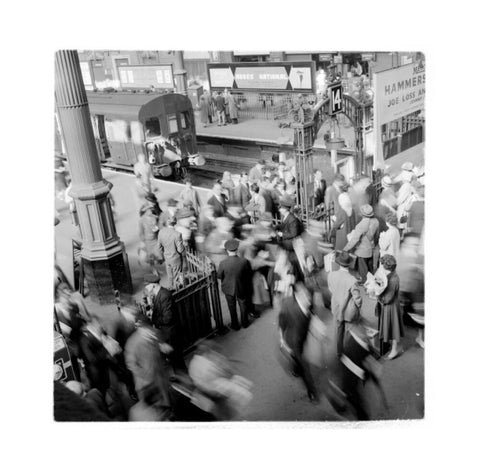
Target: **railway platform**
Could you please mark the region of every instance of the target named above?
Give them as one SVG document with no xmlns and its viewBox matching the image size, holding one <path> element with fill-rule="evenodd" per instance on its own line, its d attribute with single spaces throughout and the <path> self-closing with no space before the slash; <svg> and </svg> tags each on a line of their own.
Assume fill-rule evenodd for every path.
<svg viewBox="0 0 480 473">
<path fill-rule="evenodd" d="M 200 120 L 199 111 L 195 112 L 196 130 L 198 139 L 207 138 L 215 138 L 230 139 L 238 141 L 245 141 L 259 144 L 280 146 L 293 147 L 293 128 L 279 128 L 280 120 L 272 120 L 253 118 L 245 118 L 239 119 L 239 124 L 227 124 L 227 126 L 218 126 L 215 122 L 204 127 Z M 354 129 L 346 123 L 341 122 L 341 132 L 347 143 L 346 152 L 354 152 Z M 325 150 L 325 143 L 323 139 L 323 133 L 328 128 L 325 124 L 321 129 L 315 142 L 313 148 L 319 150 Z"/>
<path fill-rule="evenodd" d="M 277 320 L 278 305 L 253 322 L 247 329 L 229 332 L 216 338 L 226 356 L 233 360 L 234 365 L 240 374 L 253 382 L 253 399 L 242 419 L 252 421 L 287 421 L 291 420 L 310 421 L 342 421 L 324 397 L 317 406 L 309 402 L 302 383 L 285 372 L 278 360 Z M 367 385 L 366 390 L 373 419 L 410 419 L 423 417 L 423 373 L 424 353 L 414 342 L 416 331 L 410 329 L 402 342 L 406 351 L 400 358 L 387 362 L 383 378 L 385 391 L 390 404 L 390 410 L 385 410 L 373 388 Z M 138 210 L 135 195 L 133 174 L 102 170 L 104 177 L 113 184 L 112 193 L 115 204 L 115 221 L 118 235 L 126 246 L 134 290 L 133 299 L 140 301 L 143 288 L 143 276 L 149 270 L 137 261 L 138 235 Z M 59 223 L 55 227 L 56 261 L 71 281 L 73 273 L 71 239 L 78 238 L 75 227 L 71 223 L 69 211 L 64 201 L 55 200 Z M 119 314 L 115 305 L 97 305 L 87 295 L 86 304 L 90 311 L 100 316 L 107 330 L 112 329 Z M 181 184 L 158 180 L 157 185 L 157 194 L 161 207 L 165 207 L 167 200 L 178 195 L 182 188 Z M 376 322 L 372 310 L 372 302 L 365 299 L 364 314 L 373 326 Z M 228 310 L 223 295 L 220 295 L 224 323 L 229 324 Z M 326 321 L 329 332 L 333 334 L 333 320 L 331 314 L 326 312 Z M 197 188 L 202 201 L 208 199 L 209 193 L 207 189 Z M 335 348 L 333 344 L 327 348 L 329 354 Z"/>
</svg>

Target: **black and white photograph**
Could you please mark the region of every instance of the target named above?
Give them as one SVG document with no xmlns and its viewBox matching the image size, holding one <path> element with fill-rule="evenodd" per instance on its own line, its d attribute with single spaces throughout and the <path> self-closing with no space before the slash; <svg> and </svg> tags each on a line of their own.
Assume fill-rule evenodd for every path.
<svg viewBox="0 0 480 473">
<path fill-rule="evenodd" d="M 59 50 L 55 52 L 55 188 L 54 415 L 56 421 L 180 422 L 265 421 L 350 421 L 423 419 L 424 413 L 424 356 L 425 344 L 424 271 L 425 122 L 426 56 L 422 51 L 315 51 Z"/>
<path fill-rule="evenodd" d="M 476 57 L 478 15 L 469 2 L 304 2 L 203 0 L 121 2 L 84 0 L 80 2 L 10 2 L 3 8 L 2 53 L 2 250 L 2 434 L 1 472 L 130 473 L 134 472 L 229 473 L 399 472 L 474 472 L 478 439 L 478 309 L 479 227 L 477 218 L 479 165 L 477 143 L 480 104 L 476 86 L 480 63 Z"/>
</svg>

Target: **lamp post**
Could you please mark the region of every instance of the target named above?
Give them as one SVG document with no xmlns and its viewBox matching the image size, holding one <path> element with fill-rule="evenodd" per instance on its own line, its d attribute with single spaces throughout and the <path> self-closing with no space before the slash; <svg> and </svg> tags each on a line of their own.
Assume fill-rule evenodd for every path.
<svg viewBox="0 0 480 473">
<path fill-rule="evenodd" d="M 110 202 L 108 197 L 112 184 L 103 179 L 92 127 L 87 99 L 83 81 L 77 51 L 61 50 L 55 53 L 55 96 L 59 120 L 62 129 L 72 182 L 70 194 L 74 199 L 78 215 L 82 244 L 81 257 L 83 262 L 85 275 L 92 299 L 103 304 L 113 302 L 115 289 L 124 294 L 132 292 L 132 284 L 125 247 L 117 235 Z"/>
</svg>

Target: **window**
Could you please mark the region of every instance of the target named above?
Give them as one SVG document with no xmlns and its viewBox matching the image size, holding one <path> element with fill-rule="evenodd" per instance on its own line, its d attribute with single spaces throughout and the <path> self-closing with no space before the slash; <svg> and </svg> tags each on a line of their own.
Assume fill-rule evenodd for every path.
<svg viewBox="0 0 480 473">
<path fill-rule="evenodd" d="M 181 128 L 184 130 L 189 129 L 190 127 L 189 117 L 188 112 L 183 112 L 180 114 L 181 122 Z"/>
<path fill-rule="evenodd" d="M 146 138 L 148 139 L 153 137 L 157 137 L 161 135 L 161 131 L 159 119 L 157 118 L 149 118 L 151 119 L 147 119 L 145 126 L 146 132 Z"/>
<path fill-rule="evenodd" d="M 179 132 L 178 131 L 178 127 L 176 114 L 171 114 L 167 116 L 169 125 L 169 128 L 170 134 Z"/>
</svg>

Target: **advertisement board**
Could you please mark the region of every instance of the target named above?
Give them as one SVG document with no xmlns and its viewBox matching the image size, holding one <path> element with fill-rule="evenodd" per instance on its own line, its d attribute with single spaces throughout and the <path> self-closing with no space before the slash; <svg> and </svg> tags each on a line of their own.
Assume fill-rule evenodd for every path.
<svg viewBox="0 0 480 473">
<path fill-rule="evenodd" d="M 300 62 L 251 63 L 234 63 L 208 64 L 208 76 L 211 90 L 222 90 L 226 88 L 234 90 L 271 92 L 276 91 L 296 91 L 306 93 L 315 93 L 315 63 L 312 61 L 304 61 Z"/>
<path fill-rule="evenodd" d="M 382 126 L 417 111 L 424 109 L 425 97 L 425 68 L 423 62 L 416 62 L 399 67 L 374 74 L 374 121 L 375 139 L 376 147 L 374 164 L 376 168 L 383 168 L 384 161 L 382 135 Z"/>
<path fill-rule="evenodd" d="M 153 86 L 160 89 L 174 89 L 174 82 L 173 69 L 171 64 L 164 64 L 160 65 L 124 65 L 118 66 L 120 85 L 123 88 L 149 88 Z"/>
</svg>

